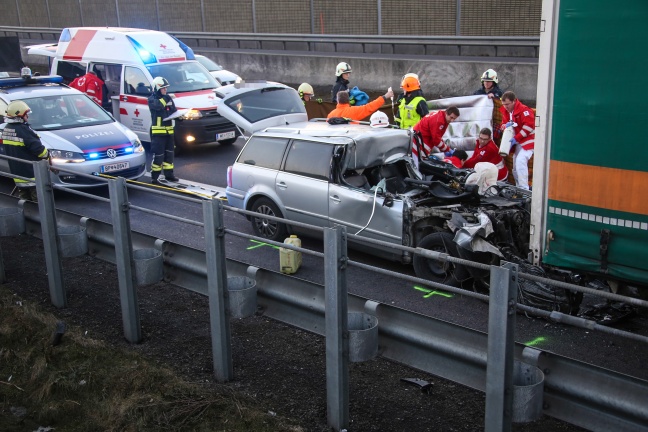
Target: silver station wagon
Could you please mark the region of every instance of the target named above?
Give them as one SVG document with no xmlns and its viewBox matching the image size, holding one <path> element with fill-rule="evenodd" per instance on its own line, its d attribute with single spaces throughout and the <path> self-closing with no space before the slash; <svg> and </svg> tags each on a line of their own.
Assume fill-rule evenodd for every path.
<svg viewBox="0 0 648 432">
<path fill-rule="evenodd" d="M 441 262 L 391 248 L 363 242 L 364 238 L 446 252 L 454 256 L 490 262 L 505 255 L 502 250 L 520 256 L 528 252 L 529 210 L 530 197 L 518 197 L 514 187 L 501 184 L 490 188 L 488 194 L 480 194 L 476 187 L 466 185 L 466 179 L 474 171 L 457 169 L 443 161 L 429 160 L 421 161 L 418 169 L 411 157 L 412 136 L 410 131 L 390 128 L 373 128 L 366 124 L 331 124 L 322 120 L 308 121 L 303 104 L 295 90 L 278 83 L 247 83 L 224 86 L 217 90 L 219 113 L 252 134 L 233 165 L 229 168 L 226 193 L 229 206 L 323 227 L 344 225 L 350 234 L 358 234 L 358 238 L 349 240 L 350 245 L 370 253 L 405 263 L 413 263 L 417 276 L 439 282 L 456 283 L 473 278 L 477 280 L 485 276 L 474 269 Z M 297 228 L 261 217 L 250 218 L 256 235 L 279 242 Z M 457 245 L 463 226 L 487 226 L 475 236 L 465 231 L 470 237 L 464 248 Z"/>
</svg>

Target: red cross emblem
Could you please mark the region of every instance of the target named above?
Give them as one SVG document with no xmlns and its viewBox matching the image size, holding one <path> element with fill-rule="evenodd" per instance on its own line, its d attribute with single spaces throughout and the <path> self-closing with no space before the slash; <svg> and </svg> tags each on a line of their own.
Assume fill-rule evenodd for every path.
<svg viewBox="0 0 648 432">
<path fill-rule="evenodd" d="M 210 96 L 209 94 L 208 99 L 215 99 L 215 96 L 211 95 Z"/>
<path fill-rule="evenodd" d="M 166 49 L 167 48 L 166 45 L 160 44 L 160 46 L 162 49 Z"/>
<path fill-rule="evenodd" d="M 137 117 L 138 117 L 140 113 L 137 108 L 134 112 L 134 113 L 136 116 Z"/>
</svg>

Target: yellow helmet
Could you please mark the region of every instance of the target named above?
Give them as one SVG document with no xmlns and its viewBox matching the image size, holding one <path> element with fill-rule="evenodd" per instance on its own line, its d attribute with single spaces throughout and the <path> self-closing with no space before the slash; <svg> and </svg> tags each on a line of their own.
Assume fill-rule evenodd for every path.
<svg viewBox="0 0 648 432">
<path fill-rule="evenodd" d="M 310 84 L 306 83 L 302 83 L 298 88 L 299 95 L 303 100 L 304 95 L 310 95 L 311 97 L 314 96 L 314 92 L 313 88 Z"/>
<path fill-rule="evenodd" d="M 17 100 L 10 102 L 6 109 L 6 116 L 13 118 L 19 117 L 17 118 L 23 118 L 27 114 L 31 112 L 31 110 L 28 105 L 24 102 L 20 100 Z"/>
</svg>

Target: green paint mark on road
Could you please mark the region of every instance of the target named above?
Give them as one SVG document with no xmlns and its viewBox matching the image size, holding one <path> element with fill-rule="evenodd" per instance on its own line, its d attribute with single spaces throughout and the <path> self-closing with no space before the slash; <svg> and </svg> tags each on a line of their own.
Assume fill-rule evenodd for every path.
<svg viewBox="0 0 648 432">
<path fill-rule="evenodd" d="M 418 286 L 414 286 L 415 289 L 426 293 L 423 297 L 424 298 L 428 298 L 435 295 L 441 296 L 447 298 L 452 298 L 454 294 L 450 294 L 442 291 L 433 290 Z"/>
<path fill-rule="evenodd" d="M 279 247 L 277 246 L 262 242 L 261 242 L 254 240 L 249 240 L 256 245 L 250 246 L 245 250 L 250 250 L 265 246 L 267 246 L 271 247 L 275 249 L 279 249 Z"/>
<path fill-rule="evenodd" d="M 546 338 L 544 337 L 538 337 L 534 339 L 524 344 L 524 345 L 529 346 L 536 346 L 546 341 Z"/>
</svg>

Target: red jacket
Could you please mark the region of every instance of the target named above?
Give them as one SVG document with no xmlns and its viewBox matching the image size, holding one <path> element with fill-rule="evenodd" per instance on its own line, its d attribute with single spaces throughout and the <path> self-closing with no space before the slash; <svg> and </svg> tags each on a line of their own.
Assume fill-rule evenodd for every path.
<svg viewBox="0 0 648 432">
<path fill-rule="evenodd" d="M 442 141 L 442 138 L 447 129 L 449 124 L 446 120 L 446 114 L 445 109 L 429 114 L 422 118 L 413 128 L 414 131 L 419 133 L 423 141 L 425 153 L 430 154 L 433 148 L 437 147 L 440 152 L 444 152 L 449 151 L 450 148 Z M 413 154 L 417 153 L 417 149 L 413 149 Z"/>
<path fill-rule="evenodd" d="M 444 159 L 444 162 L 449 163 L 450 163 L 453 165 L 458 168 L 462 168 L 462 160 L 455 156 L 451 156 L 449 157 Z"/>
<path fill-rule="evenodd" d="M 103 88 L 104 82 L 93 73 L 89 72 L 83 76 L 75 78 L 70 84 L 69 86 L 85 93 L 94 100 L 97 104 L 102 105 L 103 92 Z"/>
<path fill-rule="evenodd" d="M 482 162 L 488 162 L 494 164 L 499 170 L 497 179 L 501 181 L 507 179 L 508 175 L 508 170 L 501 155 L 499 154 L 499 150 L 493 140 L 491 140 L 483 147 L 479 147 L 479 140 L 477 140 L 475 149 L 471 157 L 464 162 L 463 168 L 474 168 L 477 163 Z"/>
<path fill-rule="evenodd" d="M 353 120 L 362 120 L 369 116 L 385 104 L 385 98 L 381 96 L 372 101 L 362 106 L 351 106 L 348 104 L 344 104 L 338 103 L 335 109 L 328 114 L 326 118 L 338 117 L 349 118 Z"/>
<path fill-rule="evenodd" d="M 502 114 L 502 126 L 511 120 L 518 124 L 514 128 L 515 135 L 514 138 L 525 150 L 530 150 L 534 149 L 535 133 L 535 115 L 534 111 L 522 103 L 518 100 L 516 100 L 513 110 L 512 116 L 506 109 L 504 106 L 500 107 L 500 111 Z"/>
</svg>

